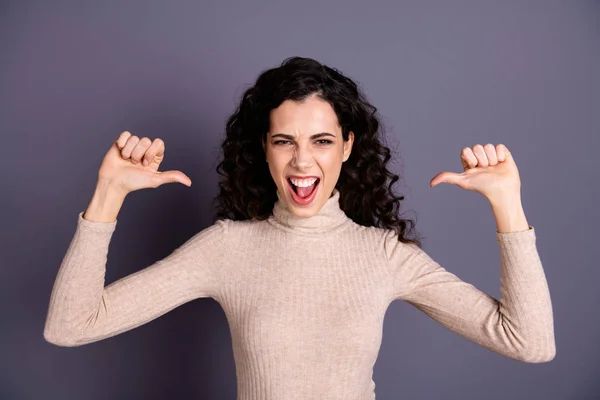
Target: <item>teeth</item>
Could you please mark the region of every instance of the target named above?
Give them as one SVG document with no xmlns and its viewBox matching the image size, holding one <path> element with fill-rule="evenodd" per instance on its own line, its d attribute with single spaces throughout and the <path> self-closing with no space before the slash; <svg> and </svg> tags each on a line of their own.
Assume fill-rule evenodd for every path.
<svg viewBox="0 0 600 400">
<path fill-rule="evenodd" d="M 306 187 L 310 186 L 316 182 L 317 180 L 317 178 L 313 178 L 301 180 L 299 179 L 290 178 L 290 180 L 295 186 L 302 187 Z"/>
</svg>

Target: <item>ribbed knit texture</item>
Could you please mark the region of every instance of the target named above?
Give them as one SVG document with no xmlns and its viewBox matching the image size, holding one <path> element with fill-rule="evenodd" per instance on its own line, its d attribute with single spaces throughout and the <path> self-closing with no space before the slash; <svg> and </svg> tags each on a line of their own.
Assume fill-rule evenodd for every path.
<svg viewBox="0 0 600 400">
<path fill-rule="evenodd" d="M 526 362 L 543 362 L 554 358 L 555 348 L 551 299 L 537 248 L 534 227 L 525 231 L 495 234 L 500 252 L 501 278 L 501 297 L 498 301 L 447 271 L 415 245 L 399 242 L 393 231 L 355 224 L 339 207 L 339 193 L 336 189 L 319 212 L 311 218 L 298 218 L 279 199 L 270 218 L 264 221 L 219 221 L 196 234 L 165 258 L 105 287 L 105 271 L 109 243 L 117 223 L 94 222 L 83 219 L 83 212 L 79 213 L 76 232 L 60 267 L 51 296 L 44 334 L 46 340 L 60 346 L 78 346 L 110 337 L 142 325 L 193 299 L 212 296 L 222 306 L 230 327 L 236 367 L 238 400 L 283 399 L 373 400 L 376 396 L 372 373 L 381 343 L 384 316 L 390 303 L 395 299 L 405 300 L 454 332 L 499 354 Z"/>
</svg>

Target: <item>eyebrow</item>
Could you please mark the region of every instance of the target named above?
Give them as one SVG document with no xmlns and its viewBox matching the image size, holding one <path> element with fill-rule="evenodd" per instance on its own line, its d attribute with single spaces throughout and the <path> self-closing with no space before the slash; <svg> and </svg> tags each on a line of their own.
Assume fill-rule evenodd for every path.
<svg viewBox="0 0 600 400">
<path fill-rule="evenodd" d="M 334 138 L 336 136 L 332 134 L 327 132 L 323 132 L 321 133 L 314 134 L 310 136 L 310 139 L 316 139 L 322 137 L 330 136 Z M 281 133 L 278 133 L 271 135 L 271 139 L 272 138 L 278 137 L 286 139 L 293 140 L 295 137 L 291 135 Z"/>
</svg>

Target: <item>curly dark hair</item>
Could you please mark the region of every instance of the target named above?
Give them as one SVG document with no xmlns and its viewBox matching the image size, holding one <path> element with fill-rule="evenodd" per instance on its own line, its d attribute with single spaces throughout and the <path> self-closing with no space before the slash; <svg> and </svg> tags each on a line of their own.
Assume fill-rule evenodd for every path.
<svg viewBox="0 0 600 400">
<path fill-rule="evenodd" d="M 226 125 L 226 136 L 222 142 L 222 158 L 217 167 L 217 172 L 221 177 L 219 185 L 220 191 L 213 203 L 217 203 L 216 219 L 246 220 L 251 219 L 263 220 L 269 217 L 277 199 L 275 183 L 271 177 L 262 144 L 269 129 L 270 112 L 286 100 L 301 101 L 314 94 L 329 103 L 337 115 L 344 141 L 348 140 L 350 131 L 354 132 L 354 142 L 350 157 L 343 163 L 339 179 L 335 186 L 340 192 L 340 207 L 351 220 L 363 226 L 373 226 L 395 230 L 399 241 L 421 246 L 420 238 L 414 232 L 415 221 L 408 219 L 402 219 L 398 214 L 403 196 L 392 193 L 392 185 L 400 179 L 386 168 L 391 158 L 390 149 L 383 144 L 380 137 L 382 128 L 376 108 L 368 102 L 356 83 L 336 69 L 331 68 L 311 58 L 291 57 L 284 60 L 279 67 L 269 69 L 260 74 L 255 84 L 243 93 L 239 106 L 228 119 Z"/>
</svg>

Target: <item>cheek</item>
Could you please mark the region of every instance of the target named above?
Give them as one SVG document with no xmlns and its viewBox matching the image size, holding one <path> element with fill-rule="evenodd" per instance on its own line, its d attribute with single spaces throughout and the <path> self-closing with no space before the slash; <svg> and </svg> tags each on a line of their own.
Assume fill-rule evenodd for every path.
<svg viewBox="0 0 600 400">
<path fill-rule="evenodd" d="M 283 175 L 286 167 L 289 161 L 289 157 L 283 152 L 279 151 L 280 152 L 269 152 L 267 156 L 267 160 L 271 174 L 275 177 L 279 177 Z"/>
<path fill-rule="evenodd" d="M 318 163 L 323 171 L 327 173 L 332 173 L 334 174 L 340 170 L 343 160 L 343 155 L 340 149 L 331 149 L 331 151 L 321 153 L 317 159 Z"/>
</svg>

